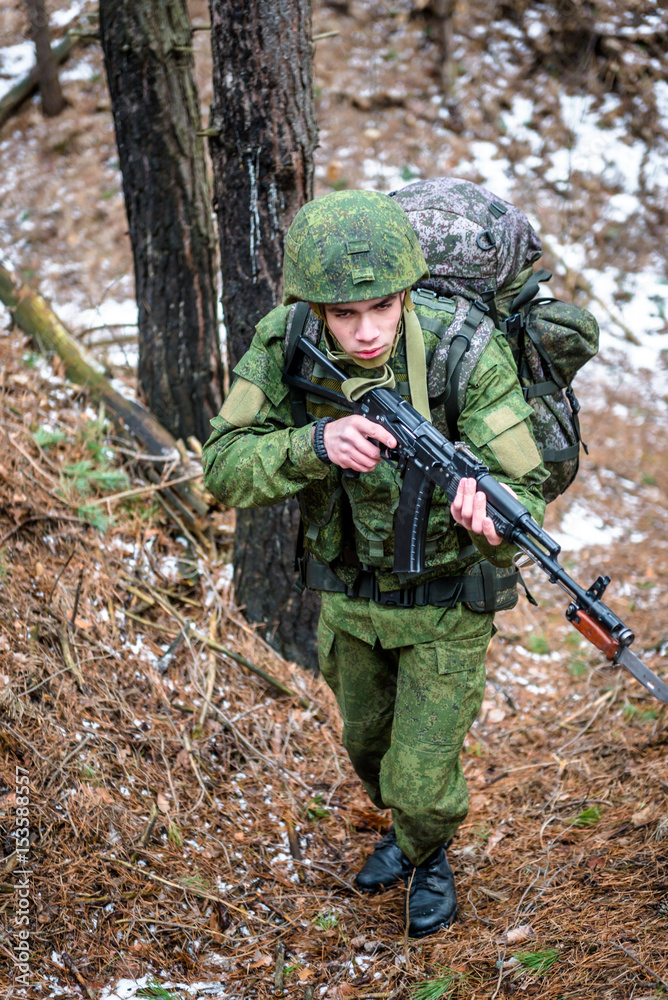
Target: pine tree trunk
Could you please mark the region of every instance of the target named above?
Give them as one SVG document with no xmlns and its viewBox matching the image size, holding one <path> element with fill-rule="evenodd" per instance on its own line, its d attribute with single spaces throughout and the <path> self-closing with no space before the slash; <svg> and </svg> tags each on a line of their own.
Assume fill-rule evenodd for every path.
<svg viewBox="0 0 668 1000">
<path fill-rule="evenodd" d="M 44 116 L 56 116 L 64 109 L 65 102 L 60 85 L 57 66 L 51 47 L 49 25 L 44 0 L 26 0 L 30 23 L 30 33 L 35 45 L 39 87 Z"/>
<path fill-rule="evenodd" d="M 185 0 L 100 0 L 100 29 L 112 106 L 134 262 L 139 321 L 139 382 L 150 410 L 175 437 L 184 439 L 193 434 L 202 442 L 210 435 L 209 419 L 219 411 L 222 395 L 222 378 L 218 340 L 214 261 L 215 247 L 203 143 L 194 70 L 190 25 Z"/>
<path fill-rule="evenodd" d="M 223 287 L 222 297 L 231 369 L 250 345 L 256 323 L 280 301 L 282 264 L 285 234 L 298 209 L 313 196 L 313 153 L 317 139 L 312 88 L 311 18 L 309 0 L 211 0 L 214 99 L 211 111 L 211 154 L 214 166 L 215 204 L 218 217 Z M 238 511 L 234 561 L 236 598 L 251 621 L 266 623 L 265 637 L 287 657 L 312 666 L 316 664 L 315 637 L 318 603 L 312 593 L 298 597 L 292 588 L 294 549 L 298 516 L 294 502 L 260 510 Z"/>
</svg>

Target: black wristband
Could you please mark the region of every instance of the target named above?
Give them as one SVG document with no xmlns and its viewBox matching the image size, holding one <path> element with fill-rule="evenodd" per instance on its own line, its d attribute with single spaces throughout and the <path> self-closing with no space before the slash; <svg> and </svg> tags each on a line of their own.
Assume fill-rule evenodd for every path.
<svg viewBox="0 0 668 1000">
<path fill-rule="evenodd" d="M 317 457 L 325 464 L 333 464 L 328 455 L 324 442 L 324 429 L 325 425 L 333 420 L 333 417 L 322 417 L 315 424 L 313 439 L 313 446 Z"/>
</svg>

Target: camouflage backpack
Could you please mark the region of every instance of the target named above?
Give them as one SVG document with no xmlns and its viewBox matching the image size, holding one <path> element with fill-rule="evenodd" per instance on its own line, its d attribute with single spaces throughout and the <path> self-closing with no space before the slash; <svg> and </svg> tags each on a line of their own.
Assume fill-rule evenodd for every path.
<svg viewBox="0 0 668 1000">
<path fill-rule="evenodd" d="M 533 274 L 532 264 L 542 255 L 541 241 L 522 211 L 468 180 L 442 178 L 415 182 L 391 195 L 405 211 L 417 235 L 429 267 L 430 279 L 420 281 L 420 291 L 412 296 L 417 304 L 420 295 L 430 297 L 433 305 L 441 298 L 461 297 L 472 303 L 465 325 L 444 337 L 430 364 L 429 390 L 432 409 L 444 404 L 446 421 L 452 440 L 456 437 L 457 417 L 463 408 L 468 378 L 491 325 L 485 318 L 488 313 L 495 326 L 507 335 L 524 395 L 533 410 L 533 432 L 550 475 L 542 487 L 548 503 L 566 490 L 577 474 L 581 439 L 578 417 L 579 405 L 571 386 L 574 375 L 598 351 L 598 324 L 589 311 L 551 298 L 536 298 L 540 281 L 548 281 L 552 274 L 542 269 Z M 440 383 L 436 392 L 435 375 Z"/>
</svg>

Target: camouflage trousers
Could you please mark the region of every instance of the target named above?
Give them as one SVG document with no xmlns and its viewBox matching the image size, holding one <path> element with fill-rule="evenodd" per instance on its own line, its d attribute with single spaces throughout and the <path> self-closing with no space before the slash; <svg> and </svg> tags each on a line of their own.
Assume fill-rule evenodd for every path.
<svg viewBox="0 0 668 1000">
<path fill-rule="evenodd" d="M 485 687 L 485 654 L 493 632 L 493 614 L 477 614 L 460 604 L 453 608 L 393 608 L 339 594 L 323 593 L 318 633 L 320 669 L 336 697 L 343 721 L 343 745 L 372 802 L 380 809 L 391 808 L 399 847 L 413 864 L 419 864 L 453 836 L 468 813 L 468 795 L 460 758 L 464 738 L 480 709 Z"/>
</svg>

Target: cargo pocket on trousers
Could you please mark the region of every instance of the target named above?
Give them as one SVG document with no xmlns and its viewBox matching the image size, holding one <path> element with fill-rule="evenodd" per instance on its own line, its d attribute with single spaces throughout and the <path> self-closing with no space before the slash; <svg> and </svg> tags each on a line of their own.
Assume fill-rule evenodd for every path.
<svg viewBox="0 0 668 1000">
<path fill-rule="evenodd" d="M 462 644 L 461 650 L 453 649 L 451 644 L 449 649 L 437 648 L 437 670 L 443 685 L 443 715 L 441 719 L 442 729 L 439 737 L 434 734 L 434 743 L 448 745 L 454 749 L 461 748 L 465 735 L 479 712 L 485 689 L 485 671 L 484 656 L 489 637 L 489 632 L 482 640 L 478 640 L 479 648 L 473 653 L 470 642 Z"/>
</svg>

